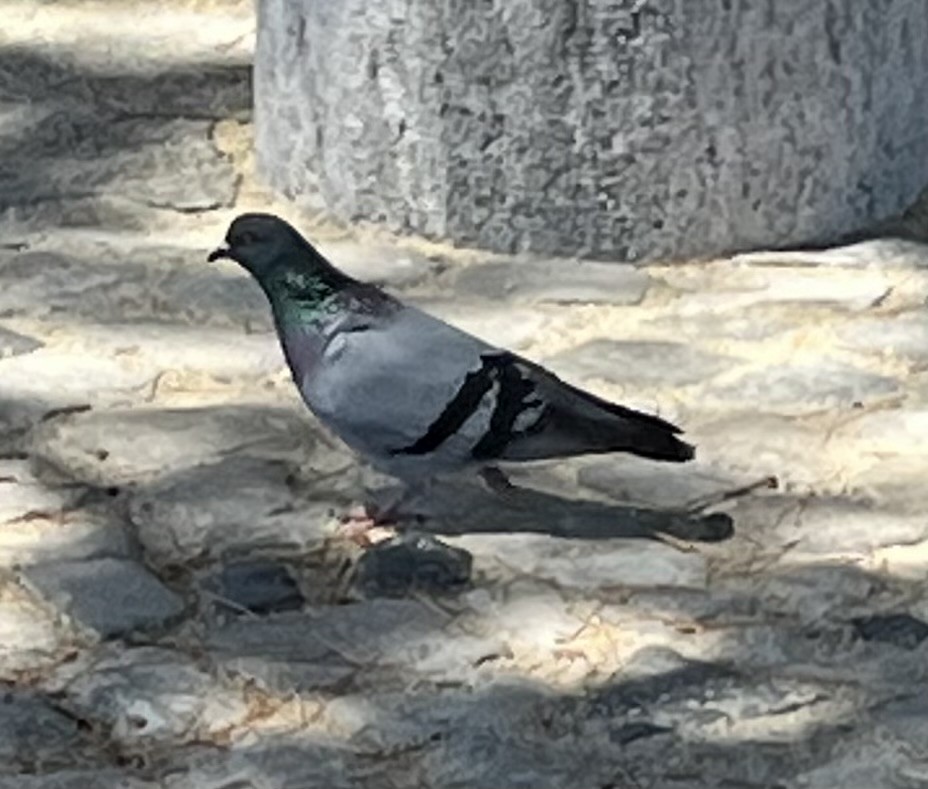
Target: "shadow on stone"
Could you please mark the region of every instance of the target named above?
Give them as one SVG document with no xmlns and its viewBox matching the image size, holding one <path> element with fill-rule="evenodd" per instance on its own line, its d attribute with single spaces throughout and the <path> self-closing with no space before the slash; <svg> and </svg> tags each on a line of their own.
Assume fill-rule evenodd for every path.
<svg viewBox="0 0 928 789">
<path fill-rule="evenodd" d="M 724 513 L 701 514 L 670 510 L 666 511 L 608 504 L 590 500 L 578 500 L 526 488 L 518 488 L 502 496 L 484 490 L 476 485 L 450 484 L 434 490 L 431 501 L 437 523 L 431 526 L 427 520 L 423 528 L 447 535 L 458 535 L 472 533 L 514 533 L 533 532 L 557 537 L 587 540 L 622 538 L 657 539 L 663 534 L 686 541 L 717 542 L 729 539 L 734 533 L 732 518 Z"/>
<path fill-rule="evenodd" d="M 666 646 L 644 646 L 634 651 L 616 672 L 577 691 L 559 689 L 537 680 L 494 672 L 492 658 L 481 658 L 463 686 L 435 671 L 441 662 L 461 679 L 453 637 L 448 631 L 426 634 L 409 622 L 443 624 L 443 618 L 411 601 L 360 605 L 378 614 L 366 628 L 360 620 L 350 629 L 327 632 L 324 641 L 358 652 L 376 645 L 378 669 L 369 663 L 332 691 L 321 723 L 339 738 L 328 745 L 344 777 L 409 753 L 429 786 L 466 787 L 664 786 L 729 785 L 785 787 L 822 772 L 810 785 L 832 786 L 843 769 L 858 770 L 857 759 L 872 760 L 871 749 L 885 746 L 869 725 L 856 725 L 865 714 L 893 729 L 895 712 L 880 706 L 888 699 L 899 699 L 900 687 L 891 678 L 872 688 L 860 688 L 854 669 L 862 668 L 870 678 L 890 653 L 903 678 L 919 668 L 920 656 L 882 644 L 867 644 L 854 635 L 839 606 L 816 627 L 791 625 L 781 630 L 789 642 L 781 652 L 743 623 L 727 629 L 722 659 L 694 659 Z M 300 746 L 279 739 L 272 749 L 280 761 L 254 753 L 270 778 L 301 751 Z M 880 759 L 867 764 L 868 785 L 887 785 L 901 762 Z M 376 672 L 384 666 L 398 666 L 400 655 L 418 656 L 407 668 L 419 678 L 390 682 Z M 304 638 L 315 620 L 292 621 Z M 806 567 L 809 574 L 833 569 L 833 564 Z M 492 636 L 506 640 L 510 634 L 497 627 Z M 774 609 L 777 602 L 765 596 L 763 604 Z M 870 575 L 849 567 L 863 581 Z M 322 743 L 306 744 L 311 753 Z"/>
<path fill-rule="evenodd" d="M 355 786 L 389 784 L 389 774 L 414 764 L 425 785 L 451 788 L 496 789 L 501 786 L 548 789 L 578 786 L 611 789 L 621 786 L 658 786 L 682 789 L 703 785 L 784 787 L 841 752 L 842 744 L 852 737 L 852 728 L 835 716 L 834 693 L 816 681 L 773 679 L 714 663 L 657 655 L 658 650 L 644 649 L 634 656 L 632 667 L 583 693 L 566 692 L 529 679 L 500 678 L 471 689 L 418 683 L 415 691 L 375 693 L 340 688 L 329 702 L 321 722 L 334 736 L 312 735 L 302 741 L 283 736 L 234 754 L 238 774 L 272 783 L 285 777 L 296 785 Z M 217 749 L 204 749 L 177 774 L 176 789 L 209 785 L 229 771 L 229 755 Z M 784 732 L 781 720 L 805 719 L 800 732 Z"/>
</svg>

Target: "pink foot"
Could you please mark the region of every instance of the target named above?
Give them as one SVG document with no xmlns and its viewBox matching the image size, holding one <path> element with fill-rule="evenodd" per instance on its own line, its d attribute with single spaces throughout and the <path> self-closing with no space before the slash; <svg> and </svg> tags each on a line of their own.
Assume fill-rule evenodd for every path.
<svg viewBox="0 0 928 789">
<path fill-rule="evenodd" d="M 362 548 L 366 548 L 390 538 L 396 534 L 395 529 L 388 525 L 394 522 L 390 512 L 371 512 L 365 505 L 352 508 L 344 517 L 336 533 L 341 537 L 354 542 Z"/>
</svg>

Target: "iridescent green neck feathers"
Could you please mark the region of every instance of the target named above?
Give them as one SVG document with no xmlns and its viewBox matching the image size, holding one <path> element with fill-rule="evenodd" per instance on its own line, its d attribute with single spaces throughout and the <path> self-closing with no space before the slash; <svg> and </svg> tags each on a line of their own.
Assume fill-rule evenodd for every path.
<svg viewBox="0 0 928 789">
<path fill-rule="evenodd" d="M 302 271 L 285 268 L 269 276 L 261 283 L 272 305 L 278 324 L 288 326 L 317 326 L 325 323 L 341 311 L 339 295 L 344 283 L 340 276 L 332 277 L 331 272 L 315 271 Z"/>
</svg>

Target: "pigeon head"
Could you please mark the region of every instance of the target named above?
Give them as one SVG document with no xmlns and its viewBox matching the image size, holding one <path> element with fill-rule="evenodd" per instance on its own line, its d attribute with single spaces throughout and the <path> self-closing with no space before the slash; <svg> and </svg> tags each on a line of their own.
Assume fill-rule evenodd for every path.
<svg viewBox="0 0 928 789">
<path fill-rule="evenodd" d="M 239 215 L 231 224 L 225 238 L 226 246 L 218 248 L 209 254 L 208 259 L 210 263 L 223 257 L 236 261 L 251 273 L 259 280 L 282 261 L 304 252 L 309 245 L 292 226 L 278 217 L 270 214 L 253 213 Z"/>
</svg>

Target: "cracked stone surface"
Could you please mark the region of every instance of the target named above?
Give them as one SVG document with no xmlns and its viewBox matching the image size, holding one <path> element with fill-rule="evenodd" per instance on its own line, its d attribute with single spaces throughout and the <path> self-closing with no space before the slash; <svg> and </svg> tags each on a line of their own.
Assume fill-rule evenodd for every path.
<svg viewBox="0 0 928 789">
<path fill-rule="evenodd" d="M 566 376 L 582 380 L 594 378 L 617 384 L 632 382 L 639 387 L 650 384 L 674 385 L 683 386 L 697 382 L 736 365 L 738 360 L 700 352 L 683 344 L 663 341 L 644 341 L 640 342 L 595 340 L 556 355 L 547 360 L 552 367 Z"/>
<path fill-rule="evenodd" d="M 66 414 L 42 424 L 33 434 L 33 455 L 49 466 L 65 470 L 70 478 L 101 487 L 133 482 L 162 480 L 185 470 L 200 468 L 246 450 L 252 457 L 286 458 L 289 453 L 311 453 L 315 443 L 313 433 L 295 409 L 279 408 L 268 409 L 246 404 L 236 404 L 228 407 L 204 408 L 115 408 L 104 411 Z"/>
<path fill-rule="evenodd" d="M 588 590 L 618 584 L 624 587 L 657 586 L 703 587 L 706 580 L 705 558 L 696 554 L 687 554 L 661 544 L 642 542 L 630 547 L 623 541 L 604 540 L 580 541 L 574 539 L 532 535 L 461 536 L 455 544 L 464 548 L 477 558 L 500 563 L 516 573 L 547 580 L 561 587 Z"/>
<path fill-rule="evenodd" d="M 162 626 L 182 613 L 184 607 L 180 597 L 168 589 L 153 575 L 138 563 L 123 559 L 102 558 L 63 562 L 51 562 L 37 565 L 25 571 L 24 577 L 29 586 L 77 623 L 107 638 Z"/>
<path fill-rule="evenodd" d="M 7 584 L 0 592 L 0 679 L 9 680 L 22 673 L 39 670 L 55 664 L 66 650 L 72 634 L 61 625 L 55 612 L 42 605 L 40 601 L 17 585 Z"/>
<path fill-rule="evenodd" d="M 322 545 L 330 534 L 327 527 L 344 499 L 336 493 L 290 482 L 296 470 L 283 462 L 233 456 L 219 463 L 197 466 L 154 483 L 131 498 L 129 517 L 146 552 L 157 562 L 182 564 L 192 559 L 228 557 L 260 549 L 271 551 L 311 550 Z"/>
<path fill-rule="evenodd" d="M 103 656 L 84 669 L 64 689 L 64 702 L 72 713 L 107 730 L 110 738 L 124 746 L 135 747 L 160 742 L 177 743 L 197 740 L 230 729 L 243 721 L 248 714 L 248 703 L 242 689 L 219 681 L 189 657 L 173 650 L 141 647 Z"/>
<path fill-rule="evenodd" d="M 899 391 L 899 383 L 888 377 L 867 372 L 857 368 L 824 359 L 816 362 L 794 363 L 747 373 L 717 387 L 707 387 L 707 398 L 716 399 L 735 408 L 763 397 L 772 410 L 792 414 L 829 408 L 861 407 L 862 403 L 877 402 Z"/>
<path fill-rule="evenodd" d="M 34 338 L 1 328 L 0 326 L 0 358 L 15 356 L 28 353 L 42 347 L 43 343 Z"/>
<path fill-rule="evenodd" d="M 881 353 L 912 364 L 924 364 L 928 359 L 928 312 L 924 308 L 886 317 L 875 317 L 850 323 L 840 333 L 840 338 L 845 348 L 871 353 Z"/>
<path fill-rule="evenodd" d="M 301 608 L 305 601 L 290 570 L 284 565 L 268 561 L 247 561 L 229 564 L 221 568 L 219 576 L 206 580 L 206 588 L 218 596 L 215 601 L 220 606 L 225 606 L 237 613 L 266 614 Z"/>
<path fill-rule="evenodd" d="M 644 297 L 650 284 L 647 274 L 639 269 L 563 259 L 545 262 L 525 260 L 476 266 L 465 269 L 457 278 L 456 287 L 463 293 L 493 300 L 544 302 L 565 304 L 576 303 L 625 305 L 639 303 Z"/>
<path fill-rule="evenodd" d="M 254 42 L 253 10 L 246 0 L 172 0 L 166 4 L 0 2 L 0 7 L 0 473 L 0 789 L 239 789 L 304 786 L 571 789 L 578 787 L 887 787 L 925 784 L 928 714 L 923 693 L 928 624 L 928 497 L 924 486 L 928 408 L 925 340 L 928 252 L 920 243 L 887 240 L 816 252 L 760 252 L 723 259 L 632 267 L 483 254 L 342 225 L 274 199 L 254 176 L 249 65 Z M 204 263 L 234 214 L 250 210 L 275 211 L 294 221 L 345 269 L 613 399 L 673 419 L 698 448 L 696 462 L 672 466 L 615 454 L 512 469 L 519 491 L 499 495 L 468 479 L 436 486 L 424 520 L 364 552 L 338 534 L 339 517 L 386 481 L 362 467 L 303 407 L 288 377 L 261 291 L 236 267 Z"/>
<path fill-rule="evenodd" d="M 36 767 L 67 763 L 69 752 L 81 745 L 83 738 L 76 721 L 51 705 L 42 695 L 14 690 L 0 695 L 0 757 L 6 765 L 15 766 L 24 771 L 33 771 Z"/>
<path fill-rule="evenodd" d="M 458 590 L 470 583 L 473 561 L 473 555 L 466 550 L 454 547 L 429 535 L 409 530 L 374 545 L 357 562 L 357 583 L 362 592 L 372 597 L 403 597 L 422 592 L 436 594 Z"/>
</svg>

